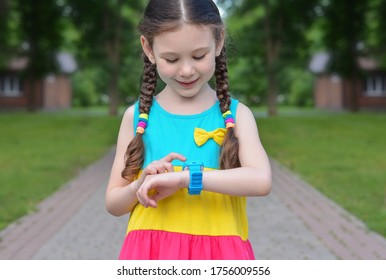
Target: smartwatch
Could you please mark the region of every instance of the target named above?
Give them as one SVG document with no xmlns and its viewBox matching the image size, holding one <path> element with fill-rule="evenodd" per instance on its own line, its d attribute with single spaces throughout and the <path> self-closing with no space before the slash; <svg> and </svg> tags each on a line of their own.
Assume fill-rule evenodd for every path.
<svg viewBox="0 0 386 280">
<path fill-rule="evenodd" d="M 202 181 L 202 172 L 204 168 L 204 166 L 202 162 L 190 162 L 185 164 L 184 163 L 183 170 L 188 169 L 190 174 L 190 180 L 188 188 L 188 191 L 189 195 L 200 195 L 203 188 Z"/>
</svg>

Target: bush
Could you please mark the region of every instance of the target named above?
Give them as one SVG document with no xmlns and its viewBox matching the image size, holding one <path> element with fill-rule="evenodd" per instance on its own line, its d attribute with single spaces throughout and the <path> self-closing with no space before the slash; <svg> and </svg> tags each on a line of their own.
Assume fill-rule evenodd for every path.
<svg viewBox="0 0 386 280">
<path fill-rule="evenodd" d="M 287 100 L 288 104 L 293 106 L 302 107 L 309 107 L 313 105 L 313 77 L 311 73 L 301 70 L 295 70 L 290 74 L 291 78 L 291 83 L 289 86 L 289 90 Z"/>
<path fill-rule="evenodd" d="M 99 104 L 101 99 L 101 94 L 98 89 L 97 81 L 99 76 L 96 70 L 90 69 L 82 70 L 75 73 L 73 77 L 73 105 L 79 107 L 87 107 L 94 106 Z"/>
</svg>

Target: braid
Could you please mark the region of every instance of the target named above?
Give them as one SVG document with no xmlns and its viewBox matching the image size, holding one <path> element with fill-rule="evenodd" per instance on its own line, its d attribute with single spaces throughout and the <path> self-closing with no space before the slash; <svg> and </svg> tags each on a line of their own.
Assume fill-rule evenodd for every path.
<svg viewBox="0 0 386 280">
<path fill-rule="evenodd" d="M 231 98 L 229 92 L 228 80 L 227 67 L 227 60 L 225 46 L 218 57 L 216 57 L 216 67 L 215 71 L 216 85 L 216 91 L 217 97 L 220 103 L 220 109 L 223 114 L 229 110 L 230 110 Z M 241 166 L 238 155 L 239 149 L 239 145 L 238 140 L 235 134 L 233 127 L 227 127 L 227 132 L 223 142 L 220 157 L 220 168 L 225 169 L 236 168 Z"/>
<path fill-rule="evenodd" d="M 148 58 L 145 54 L 143 54 L 144 66 L 142 83 L 141 90 L 141 94 L 139 100 L 139 112 L 149 114 L 151 105 L 152 105 L 152 101 L 154 92 L 157 85 L 157 77 L 156 64 L 152 64 Z"/>
<path fill-rule="evenodd" d="M 125 156 L 125 167 L 122 173 L 122 177 L 127 179 L 133 181 L 140 170 L 144 163 L 145 151 L 145 147 L 143 141 L 143 133 L 136 133 L 136 134 L 128 146 Z M 153 95 L 155 91 L 157 83 L 157 76 L 156 65 L 151 63 L 147 56 L 143 54 L 144 65 L 141 92 L 139 99 L 139 112 L 142 114 L 149 114 L 153 99 Z"/>
<path fill-rule="evenodd" d="M 231 101 L 230 100 L 228 81 L 227 63 L 227 59 L 225 47 L 224 47 L 218 57 L 216 57 L 216 66 L 215 70 L 216 86 L 216 91 L 218 99 L 220 103 L 221 112 L 224 113 L 229 110 Z"/>
</svg>

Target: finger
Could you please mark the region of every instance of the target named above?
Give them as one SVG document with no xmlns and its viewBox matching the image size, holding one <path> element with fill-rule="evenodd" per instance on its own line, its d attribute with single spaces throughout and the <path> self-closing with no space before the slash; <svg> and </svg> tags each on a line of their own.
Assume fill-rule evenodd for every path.
<svg viewBox="0 0 386 280">
<path fill-rule="evenodd" d="M 145 179 L 148 175 L 152 175 L 157 173 L 157 170 L 150 166 L 147 166 L 142 172 L 140 178 L 139 176 L 138 181 L 139 187 L 140 187 Z"/>
<path fill-rule="evenodd" d="M 168 155 L 161 159 L 161 161 L 171 162 L 175 159 L 181 160 L 182 161 L 186 161 L 186 157 L 185 157 L 182 155 L 178 153 L 174 153 L 175 152 L 168 154 Z"/>
<path fill-rule="evenodd" d="M 165 169 L 169 172 L 174 172 L 174 169 L 172 164 L 168 162 L 165 162 L 164 165 Z"/>
<path fill-rule="evenodd" d="M 147 182 L 151 181 L 150 180 L 151 176 L 147 176 L 142 184 L 142 185 L 137 192 L 137 197 L 140 203 L 145 207 L 149 207 L 151 203 L 149 201 L 150 199 L 148 194 L 151 190 L 152 188 L 152 184 Z"/>
<path fill-rule="evenodd" d="M 162 163 L 160 163 L 156 166 L 154 167 L 157 169 L 157 173 L 158 173 L 160 174 L 165 173 L 166 168 L 164 164 Z"/>
<path fill-rule="evenodd" d="M 148 194 L 145 195 L 141 192 L 137 194 L 137 196 L 139 203 L 143 205 L 145 208 L 149 207 L 150 203 L 150 200 L 148 196 L 146 195 Z"/>
<path fill-rule="evenodd" d="M 148 202 L 147 207 L 157 208 L 158 205 L 157 204 L 156 200 L 155 200 L 151 198 L 149 198 Z"/>
<path fill-rule="evenodd" d="M 138 190 L 136 194 L 137 196 L 138 201 L 140 204 L 144 206 L 144 202 L 143 201 L 140 193 L 139 190 Z"/>
<path fill-rule="evenodd" d="M 151 200 L 154 204 L 155 205 L 157 206 L 157 202 L 165 198 L 166 196 L 160 193 L 157 193 L 151 197 Z"/>
<path fill-rule="evenodd" d="M 157 174 L 158 171 L 157 170 L 154 166 L 150 165 L 148 166 L 143 170 L 142 175 L 144 176 Z"/>
<path fill-rule="evenodd" d="M 143 205 L 145 207 L 147 207 L 147 191 L 143 188 L 143 184 L 138 190 L 136 194 L 137 194 L 137 196 L 139 203 Z"/>
<path fill-rule="evenodd" d="M 164 162 L 160 163 L 157 167 L 157 168 L 159 172 L 157 173 L 165 173 L 166 171 L 169 172 L 173 172 L 174 170 L 173 165 L 169 162 Z"/>
</svg>

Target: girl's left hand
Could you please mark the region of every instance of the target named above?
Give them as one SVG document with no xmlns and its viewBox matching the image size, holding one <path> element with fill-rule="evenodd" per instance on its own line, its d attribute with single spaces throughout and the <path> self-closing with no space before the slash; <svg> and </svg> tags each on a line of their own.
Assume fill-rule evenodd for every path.
<svg viewBox="0 0 386 280">
<path fill-rule="evenodd" d="M 186 188 L 188 186 L 189 176 L 188 172 L 184 171 L 180 172 L 168 172 L 160 174 L 150 175 L 147 176 L 137 192 L 137 196 L 140 203 L 145 207 L 150 207 L 157 208 L 157 202 L 175 193 L 178 189 L 182 188 Z M 150 191 L 155 194 L 149 196 Z"/>
</svg>

